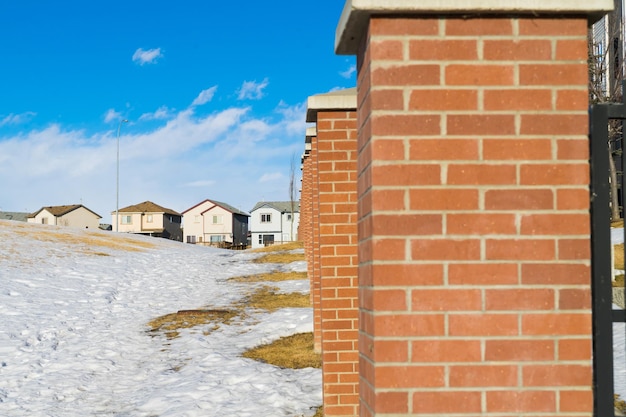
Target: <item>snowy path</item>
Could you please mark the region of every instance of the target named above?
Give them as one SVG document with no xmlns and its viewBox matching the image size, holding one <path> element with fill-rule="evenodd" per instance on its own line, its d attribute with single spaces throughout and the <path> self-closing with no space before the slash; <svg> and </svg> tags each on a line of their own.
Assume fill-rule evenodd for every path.
<svg viewBox="0 0 626 417">
<path fill-rule="evenodd" d="M 155 248 L 137 252 L 103 248 L 100 254 L 68 254 L 69 245 L 46 241 L 34 241 L 17 233 L 11 222 L 0 222 L 0 398 L 0 415 L 5 416 L 243 416 L 312 415 L 315 407 L 321 404 L 321 373 L 318 369 L 285 370 L 239 357 L 245 349 L 288 335 L 312 330 L 312 309 L 285 309 L 271 314 L 258 312 L 242 322 L 220 328 L 206 336 L 197 328 L 182 331 L 180 338 L 169 340 L 161 335 L 155 337 L 148 335 L 146 323 L 156 317 L 185 309 L 224 307 L 242 298 L 249 285 L 226 282 L 228 277 L 267 271 L 269 266 L 250 263 L 252 253 L 193 247 L 178 243 L 162 241 Z M 285 291 L 308 291 L 308 281 L 289 281 L 279 285 Z"/>
</svg>

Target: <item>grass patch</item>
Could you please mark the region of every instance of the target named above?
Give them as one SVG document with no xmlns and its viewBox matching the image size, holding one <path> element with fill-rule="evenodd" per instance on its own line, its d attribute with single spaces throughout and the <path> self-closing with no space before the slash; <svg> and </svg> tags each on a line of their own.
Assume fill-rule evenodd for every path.
<svg viewBox="0 0 626 417">
<path fill-rule="evenodd" d="M 624 244 L 622 243 L 620 244 L 614 245 L 614 267 L 615 269 L 624 270 Z"/>
<path fill-rule="evenodd" d="M 275 282 L 291 280 L 302 280 L 307 279 L 307 272 L 285 272 L 273 271 L 275 272 L 263 273 L 259 274 L 242 276 L 229 278 L 228 281 L 241 282 L 245 283 L 250 282 Z"/>
<path fill-rule="evenodd" d="M 283 308 L 303 308 L 310 307 L 310 295 L 296 292 L 292 293 L 277 293 L 278 288 L 265 286 L 258 289 L 244 299 L 242 303 L 243 306 L 270 311 L 274 311 Z"/>
<path fill-rule="evenodd" d="M 253 260 L 252 262 L 257 263 L 289 263 L 297 261 L 304 261 L 305 257 L 303 253 L 278 252 L 276 253 L 269 253 Z"/>
<path fill-rule="evenodd" d="M 72 234 L 54 230 L 42 230 L 42 228 L 22 230 L 15 230 L 15 233 L 21 235 L 41 241 L 48 242 L 54 242 L 72 245 L 81 246 L 115 249 L 134 252 L 138 252 L 148 248 L 154 248 L 155 244 L 136 239 L 130 239 L 126 236 L 121 236 L 113 234 L 108 235 L 103 233 L 93 233 L 87 232 L 79 234 Z"/>
<path fill-rule="evenodd" d="M 243 353 L 244 358 L 252 359 L 283 368 L 301 369 L 310 367 L 317 368 L 321 368 L 321 355 L 314 352 L 313 333 L 301 333 L 285 337 L 271 343 L 253 348 Z"/>
<path fill-rule="evenodd" d="M 180 329 L 186 329 L 209 324 L 214 324 L 210 329 L 205 330 L 205 335 L 219 328 L 220 324 L 230 324 L 233 319 L 242 315 L 242 311 L 234 310 L 180 310 L 180 311 L 162 316 L 152 320 L 148 324 L 151 333 L 163 332 L 168 339 L 178 338 Z"/>
<path fill-rule="evenodd" d="M 285 244 L 279 244 L 251 250 L 251 252 L 267 252 L 288 251 L 298 249 L 303 249 L 303 242 L 290 242 Z"/>
<path fill-rule="evenodd" d="M 612 286 L 615 287 L 624 287 L 624 276 L 623 274 L 621 275 L 617 275 L 612 282 Z"/>
<path fill-rule="evenodd" d="M 624 227 L 624 221 L 625 220 L 622 219 L 618 220 L 611 222 L 611 227 L 613 228 Z"/>
<path fill-rule="evenodd" d="M 314 416 L 312 417 L 324 417 L 323 410 L 323 406 L 319 406 L 321 407 L 318 407 Z"/>
<path fill-rule="evenodd" d="M 625 413 L 626 411 L 626 401 L 622 400 L 618 394 L 614 394 L 614 405 L 615 409 L 620 411 L 621 413 Z"/>
</svg>

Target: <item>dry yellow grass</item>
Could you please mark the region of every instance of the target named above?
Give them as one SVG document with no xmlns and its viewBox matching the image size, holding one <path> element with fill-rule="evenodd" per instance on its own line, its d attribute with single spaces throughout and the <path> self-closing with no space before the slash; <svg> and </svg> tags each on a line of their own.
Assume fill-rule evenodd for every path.
<svg viewBox="0 0 626 417">
<path fill-rule="evenodd" d="M 624 270 L 624 244 L 622 243 L 620 244 L 614 245 L 614 268 L 617 269 Z"/>
<path fill-rule="evenodd" d="M 287 272 L 273 271 L 273 272 L 242 276 L 229 278 L 229 281 L 249 283 L 260 282 L 275 282 L 291 280 L 302 280 L 307 279 L 307 272 L 293 272 L 295 271 Z"/>
<path fill-rule="evenodd" d="M 624 221 L 625 220 L 621 219 L 619 220 L 618 220 L 611 222 L 611 227 L 615 228 L 620 227 L 624 227 Z"/>
<path fill-rule="evenodd" d="M 313 333 L 302 333 L 282 338 L 272 343 L 253 348 L 243 353 L 243 357 L 256 360 L 283 368 L 301 369 L 310 367 L 317 368 L 321 368 L 321 358 L 320 354 L 314 352 L 313 345 Z"/>
<path fill-rule="evenodd" d="M 288 251 L 298 249 L 303 249 L 303 242 L 291 242 L 284 244 L 278 244 L 256 249 L 251 250 L 251 252 L 267 252 Z"/>
<path fill-rule="evenodd" d="M 288 263 L 306 260 L 303 253 L 277 252 L 275 253 L 269 253 L 253 260 L 254 263 Z"/>
<path fill-rule="evenodd" d="M 242 305 L 246 307 L 274 311 L 282 308 L 286 308 L 290 307 L 295 308 L 303 308 L 310 307 L 310 298 L 309 294 L 297 293 L 278 293 L 278 288 L 264 286 L 264 287 L 257 289 L 243 300 Z"/>
<path fill-rule="evenodd" d="M 214 324 L 211 328 L 205 329 L 205 335 L 214 330 L 218 329 L 220 324 L 230 324 L 233 319 L 242 315 L 242 311 L 236 310 L 216 310 L 201 309 L 197 310 L 181 310 L 177 312 L 158 317 L 150 321 L 148 324 L 151 333 L 163 332 L 168 339 L 178 338 L 180 329 L 187 329 L 199 326 L 204 326 L 208 324 Z"/>
</svg>

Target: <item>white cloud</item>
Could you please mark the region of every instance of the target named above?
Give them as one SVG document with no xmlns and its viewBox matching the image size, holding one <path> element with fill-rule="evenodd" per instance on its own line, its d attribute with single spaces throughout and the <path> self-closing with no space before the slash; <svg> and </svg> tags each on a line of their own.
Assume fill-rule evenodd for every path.
<svg viewBox="0 0 626 417">
<path fill-rule="evenodd" d="M 0 119 L 0 126 L 11 125 L 17 125 L 25 123 L 31 120 L 37 114 L 29 111 L 30 112 L 26 112 L 19 114 L 14 114 L 12 113 Z"/>
<path fill-rule="evenodd" d="M 109 109 L 104 116 L 104 123 L 108 123 L 112 121 L 122 119 L 122 113 L 118 112 L 113 109 Z"/>
<path fill-rule="evenodd" d="M 241 88 L 238 91 L 238 99 L 241 100 L 248 99 L 252 100 L 256 100 L 260 99 L 264 96 L 263 91 L 269 84 L 269 81 L 266 77 L 260 84 L 255 81 L 244 81 Z"/>
<path fill-rule="evenodd" d="M 171 117 L 172 111 L 165 106 L 160 106 L 155 112 L 151 113 L 146 113 L 142 114 L 139 118 L 139 120 L 160 120 L 167 119 Z"/>
<path fill-rule="evenodd" d="M 300 154 L 304 145 L 304 130 L 289 129 L 299 112 L 299 106 L 290 107 L 285 105 L 268 118 L 254 118 L 251 108 L 231 108 L 208 115 L 195 115 L 193 108 L 175 113 L 170 110 L 170 117 L 157 128 L 138 134 L 122 129 L 120 139 L 120 208 L 147 200 L 181 212 L 208 198 L 216 199 L 248 211 L 263 197 L 269 200 L 287 200 L 290 159 L 294 153 Z M 80 130 L 65 130 L 61 125 L 50 125 L 46 129 L 27 132 L 13 137 L 0 140 L 0 182 L 3 186 L 0 196 L 0 207 L 8 211 L 34 211 L 46 205 L 76 204 L 81 202 L 103 217 L 102 222 L 110 223 L 116 200 L 116 129 L 110 129 L 93 135 Z M 113 116 L 119 116 L 118 112 L 110 111 Z"/>
<path fill-rule="evenodd" d="M 192 106 L 197 106 L 202 105 L 212 100 L 213 97 L 217 89 L 217 86 L 213 86 L 200 92 L 200 93 L 192 103 Z"/>
<path fill-rule="evenodd" d="M 342 77 L 348 79 L 352 77 L 352 75 L 356 73 L 356 65 L 351 65 L 347 70 L 339 73 Z"/>
<path fill-rule="evenodd" d="M 279 180 L 285 177 L 284 176 L 283 174 L 279 172 L 274 172 L 276 173 L 268 173 L 264 174 L 259 178 L 259 182 L 261 183 Z"/>
<path fill-rule="evenodd" d="M 134 53 L 132 57 L 133 62 L 137 62 L 140 65 L 156 63 L 157 59 L 163 57 L 163 55 L 160 48 L 151 49 L 147 50 L 143 50 L 142 48 L 138 48 Z"/>
</svg>

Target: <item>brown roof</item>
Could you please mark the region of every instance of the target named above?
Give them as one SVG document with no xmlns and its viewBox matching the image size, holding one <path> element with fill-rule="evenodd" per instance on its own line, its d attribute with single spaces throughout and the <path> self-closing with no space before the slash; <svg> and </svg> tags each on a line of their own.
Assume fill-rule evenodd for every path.
<svg viewBox="0 0 626 417">
<path fill-rule="evenodd" d="M 160 206 L 150 201 L 146 201 L 144 202 L 119 209 L 119 212 L 146 213 L 161 213 L 174 215 L 181 216 L 181 214 L 171 209 Z"/>
<path fill-rule="evenodd" d="M 80 204 L 75 205 L 50 206 L 43 207 L 39 210 L 29 215 L 28 218 L 33 218 L 37 216 L 41 211 L 45 210 L 52 214 L 52 215 L 56 217 L 60 217 L 65 215 L 81 207 L 92 213 L 99 218 L 103 218 L 101 216 L 84 206 Z"/>
</svg>

